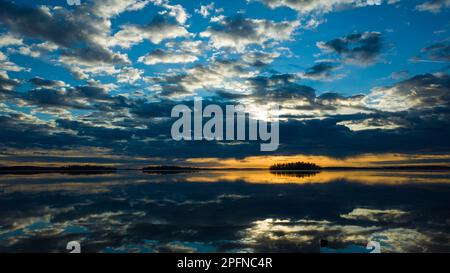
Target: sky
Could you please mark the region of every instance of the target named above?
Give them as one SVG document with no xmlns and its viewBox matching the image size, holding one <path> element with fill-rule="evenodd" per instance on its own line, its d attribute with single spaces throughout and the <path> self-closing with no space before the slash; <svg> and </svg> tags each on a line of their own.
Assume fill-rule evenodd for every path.
<svg viewBox="0 0 450 273">
<path fill-rule="evenodd" d="M 450 0 L 249 0 L 245 1 L 105 0 L 81 0 L 79 5 L 71 5 L 72 1 L 0 1 L 0 165 L 88 163 L 139 166 L 150 164 L 173 164 L 224 167 L 265 167 L 273 163 L 300 160 L 314 161 L 324 166 L 361 166 L 407 164 L 450 164 L 450 78 L 448 74 L 450 58 L 449 24 Z M 180 103 L 192 105 L 193 98 L 201 96 L 206 103 L 222 105 L 243 104 L 257 111 L 267 105 L 275 103 L 281 106 L 280 148 L 273 152 L 261 152 L 259 143 L 252 141 L 173 141 L 169 131 L 174 121 L 170 116 L 172 107 Z"/>
</svg>

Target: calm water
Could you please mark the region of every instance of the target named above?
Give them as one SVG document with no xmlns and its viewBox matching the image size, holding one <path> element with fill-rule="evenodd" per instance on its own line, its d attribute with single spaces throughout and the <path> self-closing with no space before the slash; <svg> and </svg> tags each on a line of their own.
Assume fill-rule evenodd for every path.
<svg viewBox="0 0 450 273">
<path fill-rule="evenodd" d="M 397 171 L 379 172 L 360 171 L 324 172 L 316 174 L 273 174 L 267 171 L 234 171 L 175 174 L 147 174 L 130 171 L 114 174 L 90 175 L 39 174 L 35 175 L 0 175 L 0 252 L 65 252 L 67 242 L 75 240 L 81 242 L 82 252 L 318 252 L 320 239 L 327 239 L 332 247 L 341 248 L 353 244 L 365 246 L 369 240 L 381 241 L 382 251 L 403 252 L 450 252 L 450 172 L 401 172 Z"/>
</svg>

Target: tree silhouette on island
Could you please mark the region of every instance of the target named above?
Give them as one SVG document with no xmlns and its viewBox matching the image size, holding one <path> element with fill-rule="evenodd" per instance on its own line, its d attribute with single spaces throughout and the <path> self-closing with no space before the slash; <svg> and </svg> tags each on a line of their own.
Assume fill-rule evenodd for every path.
<svg viewBox="0 0 450 273">
<path fill-rule="evenodd" d="M 322 169 L 321 167 L 316 164 L 308 162 L 294 162 L 292 163 L 281 163 L 270 166 L 270 170 L 273 171 L 298 171 L 296 170 L 303 171 L 317 171 Z"/>
</svg>

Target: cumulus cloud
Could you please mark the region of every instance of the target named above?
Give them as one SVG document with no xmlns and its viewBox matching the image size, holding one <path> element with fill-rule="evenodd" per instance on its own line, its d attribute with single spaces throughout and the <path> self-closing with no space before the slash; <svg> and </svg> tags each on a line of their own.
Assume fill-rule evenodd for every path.
<svg viewBox="0 0 450 273">
<path fill-rule="evenodd" d="M 84 42 L 88 44 L 97 44 L 96 39 L 96 35 L 101 37 L 104 36 L 103 31 L 107 22 L 103 20 L 90 17 L 86 14 L 78 13 L 70 13 L 66 10 L 61 8 L 51 10 L 50 8 L 43 6 L 35 8 L 17 6 L 13 3 L 2 1 L 0 3 L 0 23 L 16 33 L 54 43 L 65 48 L 70 48 L 79 43 Z"/>
<path fill-rule="evenodd" d="M 129 48 L 134 45 L 138 44 L 145 40 L 148 40 L 155 44 L 158 44 L 167 39 L 171 39 L 179 37 L 185 37 L 189 36 L 189 32 L 182 26 L 175 24 L 169 22 L 161 16 L 156 16 L 147 26 L 135 25 L 125 25 L 121 27 L 121 30 L 116 33 L 112 38 L 109 43 L 110 46 L 119 46 L 123 48 Z"/>
<path fill-rule="evenodd" d="M 111 50 L 108 45 L 111 23 L 108 17 L 113 14 L 97 14 L 96 11 L 101 12 L 102 8 L 95 9 L 106 3 L 114 5 L 112 11 L 116 13 L 124 12 L 123 8 L 114 9 L 115 5 L 121 5 L 122 1 L 111 1 L 97 1 L 79 6 L 69 11 L 62 7 L 49 7 L 45 6 L 33 7 L 20 6 L 10 2 L 0 1 L 0 25 L 8 28 L 10 32 L 31 39 L 36 39 L 44 42 L 32 46 L 24 45 L 14 52 L 34 57 L 38 57 L 45 53 L 59 50 L 60 55 L 51 61 L 62 63 L 66 66 L 79 78 L 87 78 L 87 74 L 97 72 L 99 66 L 106 66 L 125 65 L 129 63 L 128 57 L 124 54 Z M 123 1 L 129 3 L 136 1 Z"/>
<path fill-rule="evenodd" d="M 247 46 L 254 45 L 265 46 L 263 45 L 270 41 L 285 41 L 291 39 L 296 29 L 301 24 L 297 21 L 288 21 L 276 22 L 268 20 L 243 18 L 241 17 L 236 17 L 231 19 L 227 19 L 217 26 L 207 28 L 204 32 L 200 33 L 200 36 L 209 38 L 213 47 L 218 48 L 230 48 L 237 51 L 243 51 Z"/>
<path fill-rule="evenodd" d="M 194 67 L 186 69 L 181 73 L 167 73 L 157 77 L 149 77 L 145 79 L 151 86 L 152 90 L 162 95 L 170 97 L 181 97 L 191 95 L 195 91 L 205 89 L 209 91 L 220 90 L 228 90 L 236 92 L 243 91 L 247 85 L 241 81 L 255 75 L 255 72 L 250 69 L 249 65 L 237 60 L 215 60 L 206 65 L 195 65 Z"/>
<path fill-rule="evenodd" d="M 105 18 L 110 18 L 118 15 L 126 11 L 134 11 L 143 9 L 147 4 L 151 2 L 150 0 L 94 0 L 90 6 L 88 7 L 89 11 L 98 16 Z"/>
<path fill-rule="evenodd" d="M 388 0 L 390 1 L 376 0 L 258 0 L 273 9 L 281 7 L 287 7 L 297 11 L 302 14 L 313 13 L 325 13 L 330 12 L 334 10 L 346 8 L 364 7 L 367 6 L 380 5 L 384 2 L 389 3 L 389 4 L 398 2 L 399 1 Z"/>
<path fill-rule="evenodd" d="M 8 48 L 8 52 L 13 53 L 22 54 L 20 55 L 29 56 L 35 58 L 37 58 L 49 53 L 56 51 L 59 47 L 55 44 L 50 42 L 45 42 L 41 43 L 28 45 L 25 45 L 25 44 L 16 48 Z"/>
<path fill-rule="evenodd" d="M 254 51 L 248 51 L 242 55 L 242 59 L 246 62 L 253 65 L 254 66 L 265 66 L 271 63 L 281 55 L 281 53 L 279 52 L 274 52 Z"/>
<path fill-rule="evenodd" d="M 370 93 L 365 100 L 367 105 L 380 110 L 392 112 L 401 111 L 410 109 L 425 108 L 444 106 L 448 107 L 450 104 L 450 76 L 445 73 L 437 73 L 433 74 L 424 74 L 415 76 L 411 78 L 388 87 L 384 87 L 374 88 Z"/>
<path fill-rule="evenodd" d="M 169 1 L 159 0 L 153 0 L 153 2 L 157 5 L 162 7 L 166 9 L 165 11 L 160 12 L 161 16 L 166 14 L 170 16 L 175 18 L 178 23 L 183 24 L 187 21 L 190 16 L 182 5 L 179 4 L 173 5 L 170 4 Z"/>
<path fill-rule="evenodd" d="M 200 14 L 202 17 L 207 18 L 211 13 L 214 9 L 214 7 L 215 3 L 213 2 L 207 5 L 201 5 L 199 9 L 195 9 L 195 12 Z"/>
<path fill-rule="evenodd" d="M 0 36 L 0 48 L 9 46 L 13 46 L 22 45 L 24 40 L 10 33 L 6 33 L 1 35 Z"/>
<path fill-rule="evenodd" d="M 131 84 L 136 82 L 141 79 L 142 79 L 143 70 L 138 69 L 131 67 L 123 67 L 120 72 L 117 76 L 117 81 L 120 83 L 129 83 Z"/>
<path fill-rule="evenodd" d="M 335 53 L 342 57 L 345 62 L 358 64 L 362 65 L 366 65 L 375 63 L 381 53 L 383 46 L 381 34 L 377 32 L 366 32 L 362 33 L 358 33 L 349 35 L 345 37 L 334 39 L 327 42 L 318 42 L 317 45 L 319 48 L 326 52 L 330 52 Z"/>
<path fill-rule="evenodd" d="M 199 59 L 194 55 L 186 53 L 180 53 L 158 49 L 138 58 L 138 62 L 141 62 L 146 64 L 147 65 L 152 65 L 160 63 L 189 63 L 197 61 Z"/>
</svg>

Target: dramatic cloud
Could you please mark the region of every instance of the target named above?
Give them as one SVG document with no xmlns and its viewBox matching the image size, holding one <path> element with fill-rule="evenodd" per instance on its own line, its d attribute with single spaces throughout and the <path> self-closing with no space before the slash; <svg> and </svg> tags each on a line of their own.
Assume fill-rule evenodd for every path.
<svg viewBox="0 0 450 273">
<path fill-rule="evenodd" d="M 273 21 L 268 20 L 241 18 L 243 17 L 237 17 L 230 19 L 226 19 L 220 26 L 210 27 L 199 35 L 209 38 L 212 45 L 216 48 L 230 48 L 239 51 L 243 51 L 248 45 L 257 45 L 262 46 L 270 41 L 283 41 L 291 39 L 296 29 L 300 24 L 298 21 L 283 21 L 278 23 Z"/>
<path fill-rule="evenodd" d="M 146 79 L 148 83 L 152 85 L 150 89 L 162 95 L 172 97 L 181 97 L 189 95 L 198 90 L 205 89 L 209 91 L 220 90 L 228 90 L 234 92 L 243 91 L 247 85 L 241 81 L 255 75 L 255 72 L 246 64 L 236 60 L 219 60 L 211 62 L 209 65 L 197 65 L 184 71 L 184 73 L 174 74 L 169 73 L 158 77 L 150 77 Z"/>
<path fill-rule="evenodd" d="M 2 140 L 10 139 L 0 147 L 27 148 L 100 148 L 118 156 L 162 158 L 169 161 L 179 158 L 214 156 L 218 158 L 254 156 L 259 153 L 259 144 L 251 142 L 173 142 L 170 137 L 170 108 L 179 103 L 190 105 L 192 96 L 203 96 L 208 103 L 223 104 L 243 104 L 256 113 L 265 106 L 277 103 L 281 106 L 280 147 L 277 153 L 283 155 L 308 154 L 340 157 L 365 153 L 394 152 L 449 152 L 449 77 L 441 62 L 449 62 L 448 41 L 433 35 L 434 28 L 419 37 L 416 47 L 424 48 L 415 60 L 425 60 L 418 71 L 444 71 L 411 77 L 415 63 L 402 60 L 403 52 L 387 51 L 382 57 L 387 61 L 370 67 L 381 59 L 385 43 L 399 50 L 405 47 L 409 33 L 399 33 L 399 38 L 392 39 L 392 32 L 382 37 L 380 33 L 361 30 L 334 40 L 337 28 L 327 29 L 325 23 L 336 19 L 325 14 L 336 10 L 399 2 L 395 1 L 307 0 L 262 0 L 269 8 L 286 7 L 296 10 L 280 9 L 280 16 L 275 16 L 266 8 L 258 4 L 231 5 L 226 14 L 237 13 L 236 17 L 225 17 L 217 1 L 185 6 L 166 0 L 120 0 L 87 1 L 78 6 L 37 6 L 33 4 L 0 1 L 0 116 L 9 131 L 1 132 Z M 378 16 L 363 16 L 378 8 L 366 8 L 335 16 L 349 29 L 354 29 L 358 18 L 366 18 L 372 23 Z M 241 9 L 244 5 L 257 5 L 268 13 Z M 441 1 L 427 1 L 426 3 L 440 3 L 439 10 L 447 6 Z M 361 211 L 346 216 L 355 218 Z M 431 45 L 427 41 L 442 41 Z M 386 19 L 386 27 L 393 22 Z M 409 8 L 412 15 L 419 13 Z M 361 66 L 344 66 L 349 63 Z M 398 5 L 399 10 L 407 5 Z"/>
<path fill-rule="evenodd" d="M 24 7 L 20 7 L 10 2 L 0 1 L 0 24 L 8 27 L 11 31 L 31 37 L 52 42 L 64 48 L 70 48 L 81 43 L 85 43 L 88 45 L 97 45 L 98 41 L 96 36 L 103 37 L 107 22 L 78 12 L 71 13 L 62 8 L 50 10 L 50 8 L 44 6 L 36 8 Z"/>
<path fill-rule="evenodd" d="M 262 101 L 267 102 L 273 101 L 277 102 L 296 101 L 296 103 L 301 104 L 301 101 L 309 101 L 315 99 L 315 90 L 310 87 L 294 83 L 295 79 L 293 75 L 283 74 L 285 75 L 274 75 L 269 78 L 263 77 L 256 77 L 249 80 L 251 84 L 253 91 L 252 95 Z"/>
<path fill-rule="evenodd" d="M 352 34 L 342 38 L 338 38 L 327 42 L 318 42 L 317 45 L 319 48 L 326 52 L 330 52 L 335 53 L 341 56 L 345 62 L 353 63 L 357 64 L 366 65 L 376 62 L 380 54 L 383 47 L 382 39 L 380 33 L 376 32 L 366 32 L 362 33 Z"/>
<path fill-rule="evenodd" d="M 114 14 L 96 14 L 104 9 L 99 7 L 107 2 L 114 7 L 113 13 L 117 14 L 126 10 L 134 1 L 124 1 L 125 6 L 121 6 L 122 1 L 98 1 L 77 7 L 73 10 L 67 10 L 61 7 L 51 8 L 46 6 L 32 7 L 22 7 L 10 2 L 0 1 L 0 25 L 6 27 L 13 33 L 33 39 L 37 39 L 44 42 L 30 46 L 25 45 L 14 51 L 26 56 L 39 57 L 44 53 L 52 52 L 58 50 L 60 56 L 55 57 L 52 61 L 61 63 L 72 71 L 77 78 L 87 78 L 89 74 L 104 73 L 114 70 L 115 65 L 123 66 L 130 63 L 127 55 L 115 52 L 108 47 L 111 23 L 108 17 Z M 98 67 L 109 67 L 103 70 Z"/>
<path fill-rule="evenodd" d="M 393 112 L 406 110 L 410 109 L 440 107 L 448 107 L 450 104 L 450 76 L 445 73 L 436 73 L 434 74 L 428 74 L 418 75 L 389 87 L 376 88 L 367 96 L 366 101 L 368 105 L 380 110 Z"/>
</svg>

